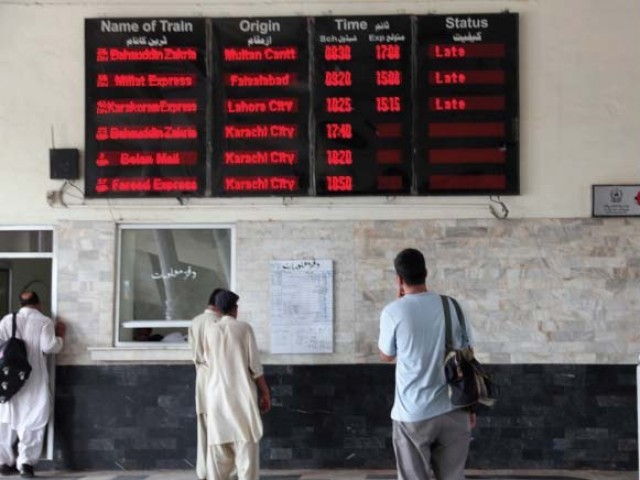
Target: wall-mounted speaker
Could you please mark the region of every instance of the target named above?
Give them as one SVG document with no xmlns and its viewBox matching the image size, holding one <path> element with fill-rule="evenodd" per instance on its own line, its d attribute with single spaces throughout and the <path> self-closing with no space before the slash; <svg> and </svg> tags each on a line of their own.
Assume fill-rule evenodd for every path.
<svg viewBox="0 0 640 480">
<path fill-rule="evenodd" d="M 70 180 L 79 178 L 79 149 L 63 148 L 65 149 L 50 149 L 50 179 L 63 179 Z"/>
</svg>

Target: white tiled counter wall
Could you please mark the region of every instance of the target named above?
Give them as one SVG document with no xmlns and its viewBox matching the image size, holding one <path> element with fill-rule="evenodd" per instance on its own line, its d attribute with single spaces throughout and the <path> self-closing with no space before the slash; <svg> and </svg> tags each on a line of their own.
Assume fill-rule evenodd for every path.
<svg viewBox="0 0 640 480">
<path fill-rule="evenodd" d="M 414 247 L 424 251 L 429 269 L 428 284 L 432 289 L 458 297 L 464 302 L 475 331 L 477 351 L 481 360 L 492 363 L 587 363 L 608 364 L 635 363 L 640 349 L 640 294 L 640 221 L 633 219 L 531 219 L 523 220 L 462 220 L 237 222 L 237 290 L 241 297 L 240 317 L 254 326 L 265 364 L 376 363 L 379 310 L 394 297 L 393 257 L 401 248 Z M 58 272 L 58 314 L 69 323 L 68 345 L 58 362 L 64 364 L 93 364 L 88 347 L 112 347 L 116 251 L 115 247 L 116 225 L 111 222 L 61 222 L 56 228 Z M 334 261 L 334 353 L 329 355 L 269 355 L 269 262 L 270 260 L 329 259 Z M 188 361 L 188 354 L 148 354 L 140 359 L 152 361 Z M 131 353 L 123 361 L 136 361 L 136 355 Z"/>
</svg>

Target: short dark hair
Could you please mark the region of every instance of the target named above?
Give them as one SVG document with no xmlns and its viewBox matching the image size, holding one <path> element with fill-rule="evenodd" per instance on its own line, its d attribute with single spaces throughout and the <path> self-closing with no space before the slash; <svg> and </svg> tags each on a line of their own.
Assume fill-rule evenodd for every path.
<svg viewBox="0 0 640 480">
<path fill-rule="evenodd" d="M 226 315 L 232 312 L 235 307 L 237 307 L 237 303 L 239 299 L 239 296 L 233 292 L 228 290 L 223 290 L 216 295 L 215 302 L 215 306 L 219 309 L 221 313 Z"/>
<path fill-rule="evenodd" d="M 394 260 L 394 267 L 397 274 L 408 285 L 419 285 L 425 283 L 428 274 L 423 254 L 418 250 L 411 248 L 407 248 L 398 253 Z"/>
<path fill-rule="evenodd" d="M 210 296 L 208 301 L 208 305 L 215 306 L 216 304 L 216 299 L 217 295 L 223 291 L 225 290 L 222 288 L 217 288 L 215 289 L 214 289 Z"/>
<path fill-rule="evenodd" d="M 32 291 L 25 291 L 20 294 L 20 300 L 21 306 L 34 306 L 40 304 L 40 300 L 36 292 Z"/>
</svg>

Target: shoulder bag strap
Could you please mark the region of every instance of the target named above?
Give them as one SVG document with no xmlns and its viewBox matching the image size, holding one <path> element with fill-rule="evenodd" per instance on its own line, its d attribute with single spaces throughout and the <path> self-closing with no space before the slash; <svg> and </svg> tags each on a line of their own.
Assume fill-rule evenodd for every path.
<svg viewBox="0 0 640 480">
<path fill-rule="evenodd" d="M 12 317 L 12 338 L 15 338 L 16 334 L 16 317 L 17 313 L 15 312 L 13 312 Z"/>
<path fill-rule="evenodd" d="M 470 346 L 464 315 L 461 308 L 458 303 L 454 298 L 450 298 L 453 304 L 456 311 L 456 314 L 460 324 L 461 328 L 461 333 L 463 345 Z"/>
<path fill-rule="evenodd" d="M 445 321 L 445 352 L 449 352 L 452 348 L 452 337 L 451 316 L 449 304 L 447 296 L 441 295 L 441 298 L 443 306 Z"/>
</svg>

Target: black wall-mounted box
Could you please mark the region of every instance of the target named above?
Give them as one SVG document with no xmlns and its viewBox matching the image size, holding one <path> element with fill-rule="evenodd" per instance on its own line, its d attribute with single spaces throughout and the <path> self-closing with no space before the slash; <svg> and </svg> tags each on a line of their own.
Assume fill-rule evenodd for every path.
<svg viewBox="0 0 640 480">
<path fill-rule="evenodd" d="M 63 148 L 65 149 L 50 149 L 50 179 L 63 179 L 70 180 L 79 178 L 79 149 Z"/>
</svg>

